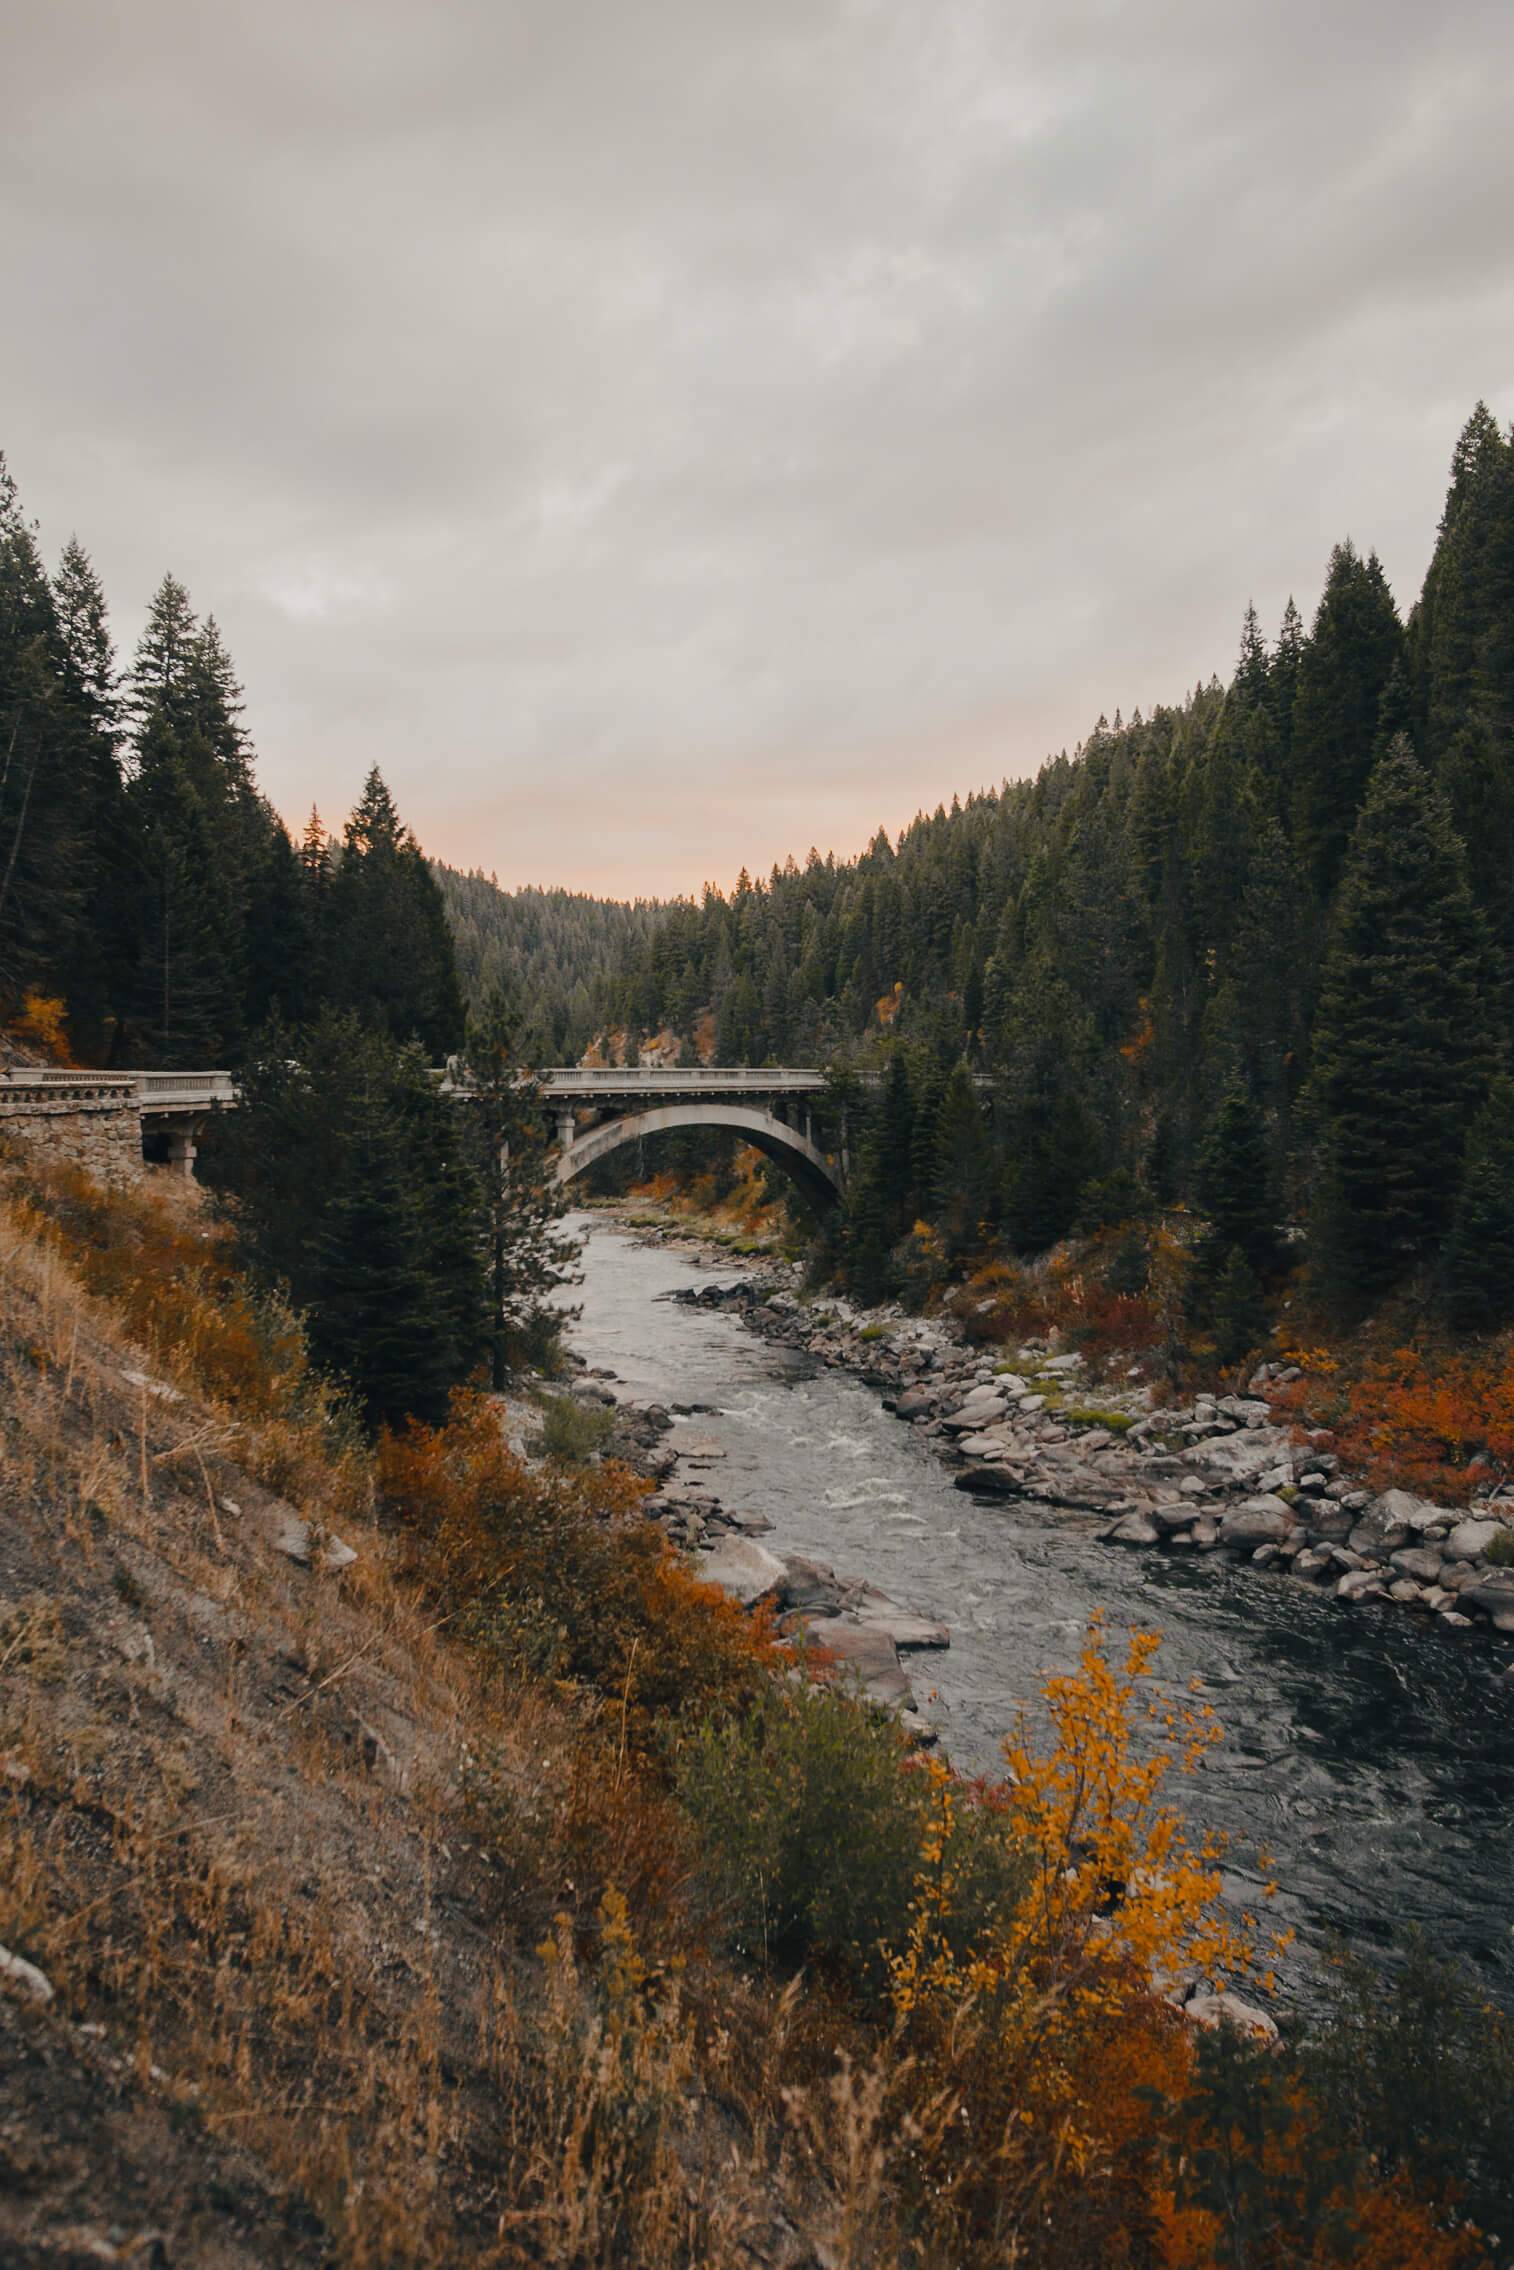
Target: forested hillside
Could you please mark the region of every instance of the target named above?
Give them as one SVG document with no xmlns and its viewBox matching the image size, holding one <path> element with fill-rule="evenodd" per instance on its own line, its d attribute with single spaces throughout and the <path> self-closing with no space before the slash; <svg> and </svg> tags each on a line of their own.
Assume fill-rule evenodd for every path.
<svg viewBox="0 0 1514 2270">
<path fill-rule="evenodd" d="M 1262 1217 L 1263 1231 L 1233 1234 L 1250 1274 L 1268 1273 L 1279 1219 L 1310 1216 L 1321 1273 L 1347 1298 L 1376 1294 L 1444 1250 L 1471 1135 L 1482 1230 L 1514 1254 L 1507 1100 L 1493 1086 L 1507 1059 L 1514 949 L 1514 444 L 1480 405 L 1457 443 L 1445 511 L 1422 594 L 1404 621 L 1376 556 L 1341 542 L 1310 627 L 1290 602 L 1273 641 L 1247 608 L 1235 673 L 1147 716 L 1101 721 L 1085 743 L 1027 780 L 937 811 L 847 863 L 818 856 L 670 910 L 607 1007 L 631 1027 L 691 1029 L 711 1009 L 721 1059 L 887 1060 L 888 1079 L 870 1106 L 853 1106 L 854 1175 L 838 1251 L 871 1289 L 898 1277 L 887 1257 L 921 1214 L 941 1223 L 958 1256 L 1003 1239 L 1038 1252 L 1071 1228 L 1186 1199 Z M 961 1067 L 992 1079 L 990 1100 Z"/>
<path fill-rule="evenodd" d="M 213 615 L 198 616 L 182 583 L 165 574 L 128 668 L 118 664 L 102 585 L 82 545 L 71 537 L 52 576 L 0 456 L 0 1024 L 89 1064 L 238 1065 L 254 1032 L 274 1014 L 296 1024 L 321 1007 L 356 1009 L 438 1056 L 461 1043 L 464 1016 L 442 905 L 423 858 L 375 770 L 339 842 L 330 841 L 313 813 L 299 848 L 257 787 L 237 676 Z"/>
<path fill-rule="evenodd" d="M 597 1033 L 605 1000 L 649 945 L 664 909 L 652 901 L 628 904 L 558 889 L 526 887 L 506 892 L 492 875 L 434 864 L 432 870 L 443 894 L 465 997 L 474 1010 L 501 990 L 518 1017 L 521 1055 L 531 1063 L 576 1062 Z"/>
</svg>

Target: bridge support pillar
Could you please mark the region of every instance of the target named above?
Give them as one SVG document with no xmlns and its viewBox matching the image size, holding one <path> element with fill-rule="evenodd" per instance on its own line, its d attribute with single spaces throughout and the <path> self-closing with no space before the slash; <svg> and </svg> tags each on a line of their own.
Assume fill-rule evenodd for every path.
<svg viewBox="0 0 1514 2270">
<path fill-rule="evenodd" d="M 167 1163 L 171 1171 L 189 1179 L 193 1178 L 197 1151 L 195 1126 L 191 1124 L 172 1126 L 167 1130 Z"/>
<path fill-rule="evenodd" d="M 565 1150 L 572 1144 L 575 1132 L 575 1121 L 573 1112 L 569 1110 L 559 1110 L 556 1116 L 557 1141 L 560 1149 Z"/>
</svg>

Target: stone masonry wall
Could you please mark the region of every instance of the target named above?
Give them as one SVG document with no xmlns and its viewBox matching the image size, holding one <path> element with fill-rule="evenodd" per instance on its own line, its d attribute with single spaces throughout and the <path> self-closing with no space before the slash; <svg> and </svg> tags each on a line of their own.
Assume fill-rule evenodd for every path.
<svg viewBox="0 0 1514 2270">
<path fill-rule="evenodd" d="M 116 1185 L 134 1182 L 144 1174 L 140 1116 L 134 1083 L 102 1078 L 100 1084 L 61 1089 L 13 1080 L 0 1090 L 0 1135 L 9 1136 L 78 1167 L 103 1184 Z"/>
</svg>

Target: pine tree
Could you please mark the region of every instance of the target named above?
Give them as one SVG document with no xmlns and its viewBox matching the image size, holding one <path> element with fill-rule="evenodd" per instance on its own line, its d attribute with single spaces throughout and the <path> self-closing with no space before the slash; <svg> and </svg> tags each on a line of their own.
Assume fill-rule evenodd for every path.
<svg viewBox="0 0 1514 2270">
<path fill-rule="evenodd" d="M 250 1017 L 262 1016 L 275 996 L 274 933 L 289 878 L 280 861 L 282 826 L 256 792 L 238 717 L 242 697 L 214 620 L 199 624 L 184 586 L 168 573 L 155 593 L 127 682 L 135 764 L 125 800 L 136 848 L 133 880 L 139 924 L 129 1014 L 134 1052 L 165 1064 L 238 1063 Z M 270 900 L 253 938 L 252 899 L 261 888 Z"/>
<path fill-rule="evenodd" d="M 1479 403 L 1458 442 L 1437 547 L 1409 628 L 1417 711 L 1422 723 L 1424 756 L 1443 783 L 1469 854 L 1473 884 L 1501 945 L 1506 974 L 1514 974 L 1514 623 L 1514 438 L 1506 438 L 1484 403 Z"/>
<path fill-rule="evenodd" d="M 440 891 L 410 831 L 404 827 L 382 776 L 374 767 L 349 822 L 327 899 L 325 973 L 331 1000 L 386 1028 L 396 1039 L 414 1038 L 438 1062 L 462 1044 L 464 1021 L 455 957 Z"/>
<path fill-rule="evenodd" d="M 902 1049 L 895 1048 L 890 1054 L 880 1088 L 876 1116 L 876 1152 L 882 1189 L 886 1194 L 884 1233 L 890 1246 L 911 1227 L 920 1209 L 915 1178 L 915 1144 L 916 1110 L 908 1061 Z"/>
<path fill-rule="evenodd" d="M 1210 1126 L 1198 1159 L 1197 1192 L 1211 1223 L 1211 1238 L 1224 1254 L 1237 1249 L 1258 1276 L 1274 1266 L 1277 1256 L 1276 1207 L 1271 1182 L 1271 1162 L 1265 1124 L 1249 1096 L 1234 1090 L 1225 1099 Z"/>
<path fill-rule="evenodd" d="M 80 753 L 65 680 L 65 660 L 52 592 L 38 550 L 34 530 L 22 514 L 14 482 L 0 456 L 0 1011 L 14 1011 L 29 991 L 57 991 L 78 936 L 88 879 Z"/>
<path fill-rule="evenodd" d="M 935 1122 L 933 1194 L 935 1220 L 950 1258 L 959 1259 L 980 1250 L 993 1209 L 993 1158 L 989 1137 L 971 1070 L 965 1060 L 959 1060 L 947 1081 Z"/>
<path fill-rule="evenodd" d="M 1068 1232 L 1077 1216 L 1081 1191 L 1108 1163 L 1098 1125 L 1102 1118 L 1107 1127 L 1114 1113 L 1100 1110 L 1095 1097 L 1097 1038 L 1085 1008 L 1051 963 L 1038 952 L 1024 966 L 1001 1044 L 1000 1062 L 1007 1226 L 1015 1245 L 1024 1252 L 1042 1252 Z"/>
<path fill-rule="evenodd" d="M 502 991 L 494 990 L 469 1026 L 462 1069 L 473 1096 L 459 1107 L 483 1196 L 483 1233 L 490 1319 L 490 1375 L 496 1393 L 504 1388 L 512 1371 L 524 1361 L 543 1362 L 566 1312 L 552 1305 L 552 1296 L 571 1280 L 579 1246 L 560 1227 L 566 1204 L 547 1163 L 550 1132 L 541 1086 L 523 1061 L 518 1046 L 518 1021 Z"/>
<path fill-rule="evenodd" d="M 1321 898 L 1333 889 L 1372 768 L 1384 691 L 1402 649 L 1403 635 L 1386 579 L 1375 554 L 1363 560 L 1349 541 L 1335 548 L 1311 635 L 1301 654 L 1292 712 L 1290 767 L 1293 780 L 1296 840 L 1303 864 Z"/>
<path fill-rule="evenodd" d="M 1326 1285 L 1344 1302 L 1384 1293 L 1433 1252 L 1444 1235 L 1454 1202 L 1469 1124 L 1484 1095 L 1491 1067 L 1488 1022 L 1483 990 L 1487 945 L 1468 882 L 1466 857 L 1442 795 L 1426 778 L 1406 740 L 1398 740 L 1376 768 L 1343 873 L 1321 977 L 1312 1094 L 1319 1136 L 1312 1240 Z"/>
<path fill-rule="evenodd" d="M 77 875 L 80 909 L 71 939 L 58 939 L 58 965 L 75 1048 L 87 1061 L 105 1057 L 125 1005 L 123 979 L 133 948 L 133 911 L 127 878 L 129 871 L 127 819 L 121 770 L 119 677 L 103 589 L 89 557 L 75 537 L 64 548 L 53 584 L 75 793 Z"/>
<path fill-rule="evenodd" d="M 1460 1331 L 1490 1332 L 1514 1323 L 1514 1079 L 1505 1074 L 1495 1082 L 1469 1133 L 1464 1171 L 1446 1256 L 1447 1304 L 1452 1321 Z"/>
<path fill-rule="evenodd" d="M 1269 1321 L 1265 1299 L 1256 1271 L 1240 1246 L 1231 1246 L 1223 1257 L 1206 1300 L 1204 1319 L 1213 1338 L 1217 1360 L 1224 1366 L 1233 1366 L 1258 1349 L 1268 1333 Z"/>
<path fill-rule="evenodd" d="M 462 1105 L 440 1093 L 421 1054 L 351 1016 L 328 1014 L 304 1031 L 272 1025 L 261 1035 L 242 1076 L 240 1105 L 227 1126 L 224 1168 L 242 1249 L 252 1268 L 285 1289 L 307 1317 L 313 1351 L 324 1366 L 348 1379 L 369 1425 L 396 1424 L 411 1415 L 435 1422 L 445 1416 L 448 1396 L 485 1350 L 480 1190 L 463 1151 Z"/>
</svg>

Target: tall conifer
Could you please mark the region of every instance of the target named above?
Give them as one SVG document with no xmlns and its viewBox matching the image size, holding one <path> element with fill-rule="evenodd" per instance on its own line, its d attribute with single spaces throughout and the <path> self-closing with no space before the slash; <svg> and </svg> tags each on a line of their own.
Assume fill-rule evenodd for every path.
<svg viewBox="0 0 1514 2270">
<path fill-rule="evenodd" d="M 1324 963 L 1314 1042 L 1313 1098 L 1319 1130 L 1313 1240 L 1326 1284 L 1345 1300 L 1368 1299 L 1392 1287 L 1436 1249 L 1452 1213 L 1469 1125 L 1485 1093 L 1492 1064 L 1485 997 L 1486 941 L 1468 882 L 1466 858 L 1442 794 L 1427 778 L 1405 739 L 1398 740 L 1376 768 L 1343 873 Z"/>
</svg>

